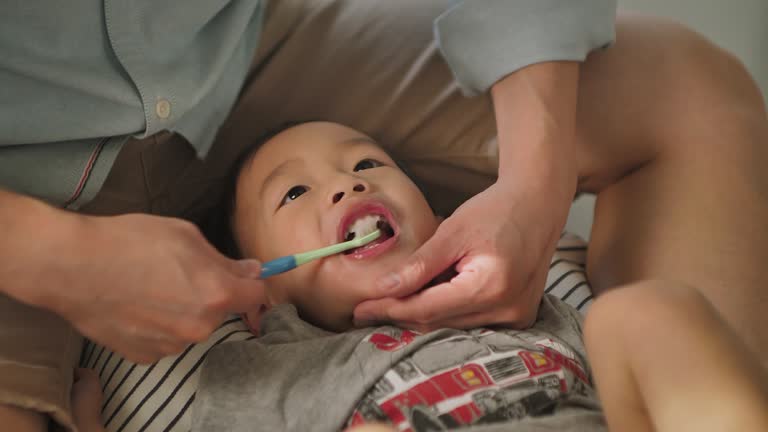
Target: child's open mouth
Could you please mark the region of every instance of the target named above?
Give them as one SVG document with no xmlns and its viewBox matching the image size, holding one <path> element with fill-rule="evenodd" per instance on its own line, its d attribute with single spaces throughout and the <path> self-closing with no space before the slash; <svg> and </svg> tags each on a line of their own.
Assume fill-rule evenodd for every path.
<svg viewBox="0 0 768 432">
<path fill-rule="evenodd" d="M 373 232 L 377 229 L 381 231 L 381 236 L 375 240 L 363 246 L 343 252 L 345 255 L 358 259 L 366 258 L 378 255 L 394 244 L 397 236 L 397 231 L 392 221 L 390 212 L 382 205 L 375 203 L 369 203 L 354 209 L 347 214 L 343 220 L 341 226 L 343 229 L 341 233 L 343 237 L 341 241 L 348 241 L 365 236 Z"/>
<path fill-rule="evenodd" d="M 376 215 L 369 215 L 356 221 L 347 233 L 344 240 L 349 241 L 357 237 L 361 237 L 371 233 L 377 229 L 381 230 L 381 236 L 375 240 L 363 246 L 343 252 L 345 255 L 349 255 L 362 252 L 362 251 L 375 247 L 391 238 L 395 235 L 394 231 L 390 224 L 382 216 Z"/>
</svg>

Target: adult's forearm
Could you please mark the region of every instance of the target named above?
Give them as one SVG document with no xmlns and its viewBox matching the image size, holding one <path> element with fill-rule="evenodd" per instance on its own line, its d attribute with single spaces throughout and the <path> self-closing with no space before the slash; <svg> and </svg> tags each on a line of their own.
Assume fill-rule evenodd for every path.
<svg viewBox="0 0 768 432">
<path fill-rule="evenodd" d="M 18 289 L 20 274 L 27 271 L 27 263 L 23 262 L 28 256 L 29 243 L 35 242 L 35 238 L 30 236 L 32 227 L 44 225 L 47 211 L 45 204 L 22 195 L 0 189 L 0 236 L 1 240 L 0 245 L 0 292 L 16 297 L 14 294 Z"/>
<path fill-rule="evenodd" d="M 577 62 L 546 62 L 529 66 L 509 75 L 494 85 L 491 92 L 493 100 L 498 130 L 499 152 L 499 175 L 501 179 L 517 182 L 523 181 L 533 187 L 539 186 L 568 200 L 573 196 L 577 181 L 577 167 L 574 163 L 574 148 L 579 66 Z"/>
<path fill-rule="evenodd" d="M 24 302 L 40 306 L 43 300 L 28 290 L 33 285 L 32 280 L 46 264 L 46 257 L 61 253 L 53 245 L 63 244 L 64 238 L 67 234 L 62 228 L 62 224 L 71 216 L 65 212 L 54 208 L 40 201 L 21 195 L 0 189 L 0 260 L 0 292 Z"/>
</svg>

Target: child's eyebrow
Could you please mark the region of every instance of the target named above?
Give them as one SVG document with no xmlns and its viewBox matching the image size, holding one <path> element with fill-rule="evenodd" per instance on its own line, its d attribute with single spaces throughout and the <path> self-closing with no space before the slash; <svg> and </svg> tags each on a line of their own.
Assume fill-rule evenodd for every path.
<svg viewBox="0 0 768 432">
<path fill-rule="evenodd" d="M 262 183 L 259 193 L 259 196 L 263 199 L 264 192 L 266 191 L 269 184 L 282 175 L 288 165 L 301 161 L 299 158 L 293 158 L 287 160 L 283 162 L 274 169 L 265 179 Z"/>
<path fill-rule="evenodd" d="M 302 158 L 292 158 L 283 162 L 279 165 L 265 178 L 260 187 L 259 195 L 263 200 L 263 196 L 269 185 L 271 183 L 277 178 L 284 174 L 287 166 L 293 163 L 302 162 Z M 380 146 L 377 142 L 370 138 L 365 136 L 356 136 L 340 142 L 342 144 L 346 144 L 352 147 L 367 144 L 371 144 L 380 149 Z"/>
<path fill-rule="evenodd" d="M 359 145 L 362 144 L 372 144 L 377 147 L 381 147 L 380 146 L 377 142 L 372 139 L 368 137 L 362 136 L 358 136 L 356 137 L 350 138 L 341 142 L 341 144 Z"/>
</svg>

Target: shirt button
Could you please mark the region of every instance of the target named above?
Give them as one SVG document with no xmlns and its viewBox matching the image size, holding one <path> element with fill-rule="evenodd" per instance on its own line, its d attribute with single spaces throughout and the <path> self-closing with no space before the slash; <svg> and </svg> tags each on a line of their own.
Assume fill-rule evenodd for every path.
<svg viewBox="0 0 768 432">
<path fill-rule="evenodd" d="M 165 99 L 159 99 L 156 104 L 156 113 L 158 117 L 162 119 L 166 119 L 170 116 L 171 112 L 171 105 L 169 101 Z"/>
</svg>

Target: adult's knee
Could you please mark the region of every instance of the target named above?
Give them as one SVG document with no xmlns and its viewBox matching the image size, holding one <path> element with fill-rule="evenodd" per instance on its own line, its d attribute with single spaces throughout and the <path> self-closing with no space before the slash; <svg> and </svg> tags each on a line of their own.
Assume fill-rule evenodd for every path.
<svg viewBox="0 0 768 432">
<path fill-rule="evenodd" d="M 581 178 L 580 189 L 589 192 L 598 192 L 641 165 L 646 165 L 666 153 L 689 155 L 692 143 L 710 151 L 719 151 L 724 143 L 732 142 L 735 135 L 744 137 L 744 131 L 751 133 L 765 123 L 765 111 L 760 90 L 741 62 L 733 55 L 686 26 L 669 19 L 635 14 L 622 14 L 617 19 L 615 44 L 608 49 L 593 52 L 581 67 L 577 121 L 577 142 L 579 170 Z"/>
<path fill-rule="evenodd" d="M 669 88 L 671 96 L 676 93 L 698 109 L 705 108 L 729 107 L 731 111 L 736 104 L 750 110 L 758 110 L 764 113 L 765 107 L 761 91 L 741 60 L 706 37 L 686 25 L 666 18 L 631 15 L 619 18 L 618 27 L 625 26 L 631 31 L 645 33 L 649 39 L 648 43 L 656 46 L 664 63 L 655 65 L 661 75 L 671 77 L 676 88 Z M 698 102 L 705 103 L 702 107 Z"/>
</svg>

